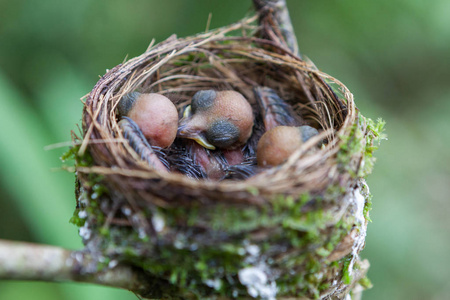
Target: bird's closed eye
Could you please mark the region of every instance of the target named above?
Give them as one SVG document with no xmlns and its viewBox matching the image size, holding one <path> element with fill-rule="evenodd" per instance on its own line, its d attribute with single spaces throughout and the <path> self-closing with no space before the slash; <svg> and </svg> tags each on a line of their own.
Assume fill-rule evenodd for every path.
<svg viewBox="0 0 450 300">
<path fill-rule="evenodd" d="M 205 137 L 209 142 L 217 147 L 225 148 L 235 143 L 239 138 L 240 132 L 238 128 L 233 124 L 225 120 L 221 120 L 212 124 L 205 133 Z"/>
</svg>

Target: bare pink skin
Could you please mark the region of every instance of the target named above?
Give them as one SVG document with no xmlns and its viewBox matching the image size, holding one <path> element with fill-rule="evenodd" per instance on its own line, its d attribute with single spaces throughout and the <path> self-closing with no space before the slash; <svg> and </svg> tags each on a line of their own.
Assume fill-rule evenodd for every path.
<svg viewBox="0 0 450 300">
<path fill-rule="evenodd" d="M 241 147 L 237 149 L 231 150 L 224 150 L 223 152 L 226 159 L 229 165 L 236 165 L 241 164 L 244 160 L 244 158 Z"/>
<path fill-rule="evenodd" d="M 195 142 L 191 142 L 191 146 L 195 155 L 195 162 L 202 167 L 206 174 L 209 179 L 215 181 L 219 180 L 223 177 L 224 173 L 223 169 L 220 163 L 215 159 L 213 155 L 209 154 L 205 148 Z"/>
<path fill-rule="evenodd" d="M 266 132 L 259 141 L 257 147 L 257 164 L 262 167 L 279 165 L 286 161 L 293 152 L 301 146 L 302 142 L 301 130 L 297 127 L 289 126 L 277 126 Z"/>
<path fill-rule="evenodd" d="M 178 122 L 178 113 L 174 104 L 166 97 L 162 95 L 154 93 L 142 94 L 137 98 L 135 103 L 128 114 L 129 117 L 134 120 L 141 130 L 144 135 L 149 141 L 152 146 L 157 146 L 163 148 L 169 147 L 173 142 L 177 134 Z"/>
</svg>

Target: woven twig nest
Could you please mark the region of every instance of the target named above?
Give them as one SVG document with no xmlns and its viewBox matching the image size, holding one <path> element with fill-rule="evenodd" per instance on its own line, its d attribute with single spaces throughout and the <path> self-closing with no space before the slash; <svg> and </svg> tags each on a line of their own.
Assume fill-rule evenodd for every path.
<svg viewBox="0 0 450 300">
<path fill-rule="evenodd" d="M 150 47 L 146 52 L 111 69 L 100 79 L 86 100 L 83 115 L 83 135 L 77 146 L 77 170 L 79 198 L 77 212 L 81 235 L 88 251 L 107 267 L 113 267 L 117 262 L 131 264 L 153 275 L 156 281 L 149 283 L 149 298 L 225 298 L 304 299 L 308 298 L 341 299 L 362 282 L 368 267 L 367 261 L 361 261 L 358 254 L 363 249 L 368 216 L 369 192 L 363 178 L 372 165 L 371 153 L 373 140 L 376 136 L 372 124 L 360 115 L 347 88 L 334 78 L 319 71 L 312 64 L 292 55 L 279 41 L 259 38 L 254 17 L 230 26 L 195 36 L 179 39 L 172 37 L 161 43 Z M 319 130 L 320 134 L 307 141 L 282 165 L 263 169 L 247 179 L 214 181 L 205 179 L 193 179 L 179 172 L 159 172 L 141 159 L 129 144 L 118 124 L 117 104 L 124 95 L 133 91 L 159 93 L 171 99 L 181 113 L 197 91 L 207 89 L 239 91 L 257 111 L 253 89 L 259 86 L 269 87 L 278 93 L 306 123 Z"/>
</svg>

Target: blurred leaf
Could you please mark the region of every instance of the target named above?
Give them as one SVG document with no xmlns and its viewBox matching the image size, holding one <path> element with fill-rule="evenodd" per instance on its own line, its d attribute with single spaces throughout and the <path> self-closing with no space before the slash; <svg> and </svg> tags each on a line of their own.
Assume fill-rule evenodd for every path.
<svg viewBox="0 0 450 300">
<path fill-rule="evenodd" d="M 0 73 L 0 102 L 3 112 L 0 122 L 2 129 L 2 147 L 0 147 L 0 172 L 4 186 L 17 201 L 17 205 L 38 241 L 67 248 L 80 248 L 81 244 L 75 227 L 68 222 L 73 212 L 75 205 L 74 192 L 74 175 L 60 171 L 56 173 L 50 171 L 51 168 L 59 166 L 58 154 L 44 151 L 43 146 L 56 142 L 42 125 L 42 115 L 38 115 L 26 105 L 23 99 Z M 76 284 L 54 284 L 64 295 L 63 299 L 127 299 L 135 299 L 134 295 L 128 292 L 109 288 Z M 2 291 L 0 299 L 37 299 L 35 294 L 30 289 L 12 288 L 6 284 L 2 283 Z M 62 299 L 59 297 L 51 296 L 54 290 L 38 287 L 46 299 Z M 34 285 L 27 283 L 11 283 L 16 287 L 29 287 Z M 4 294 L 3 290 L 7 290 L 9 294 Z M 20 296 L 28 293 L 27 297 Z"/>
<path fill-rule="evenodd" d="M 76 235 L 76 229 L 71 226 L 68 221 L 74 209 L 75 203 L 73 192 L 73 174 L 51 172 L 51 168 L 59 166 L 58 155 L 43 151 L 43 147 L 53 142 L 52 138 L 42 125 L 41 117 L 32 110 L 4 77 L 0 73 L 0 101 L 3 113 L 0 122 L 2 130 L 2 147 L 0 147 L 0 172 L 5 183 L 5 187 L 9 189 L 9 193 L 17 199 L 21 212 L 25 215 L 30 227 L 42 242 L 71 248 L 79 247 L 80 243 Z"/>
</svg>

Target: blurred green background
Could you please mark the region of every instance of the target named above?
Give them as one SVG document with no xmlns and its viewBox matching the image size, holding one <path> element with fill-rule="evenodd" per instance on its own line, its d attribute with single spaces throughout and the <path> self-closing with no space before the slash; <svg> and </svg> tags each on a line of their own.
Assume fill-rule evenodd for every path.
<svg viewBox="0 0 450 300">
<path fill-rule="evenodd" d="M 320 69 L 336 77 L 350 88 L 362 113 L 371 118 L 381 117 L 386 120 L 389 140 L 382 143 L 375 169 L 368 179 L 374 198 L 365 250 L 361 254 L 371 262 L 369 276 L 375 287 L 364 293 L 364 299 L 449 299 L 450 207 L 450 4 L 448 0 L 353 1 L 347 0 L 296 1 L 287 0 L 301 51 L 313 60 Z M 70 130 L 77 130 L 76 124 L 80 124 L 82 104 L 79 99 L 88 93 L 105 70 L 119 64 L 126 56 L 133 57 L 144 51 L 153 37 L 159 42 L 173 33 L 184 36 L 203 31 L 210 11 L 212 15 L 211 27 L 219 27 L 238 20 L 251 11 L 251 0 L 201 0 L 195 1 L 179 0 L 93 1 L 20 0 L 12 1 L 0 0 L 0 101 L 1 105 L 0 190 L 0 238 L 45 243 L 75 249 L 82 248 L 76 227 L 68 223 L 74 208 L 74 175 L 57 169 L 62 165 L 58 158 L 67 148 L 44 151 L 44 146 L 70 140 Z M 65 284 L 10 282 L 0 282 L 0 300 L 11 299 L 137 299 L 134 295 L 126 291 L 81 284 Z"/>
</svg>

